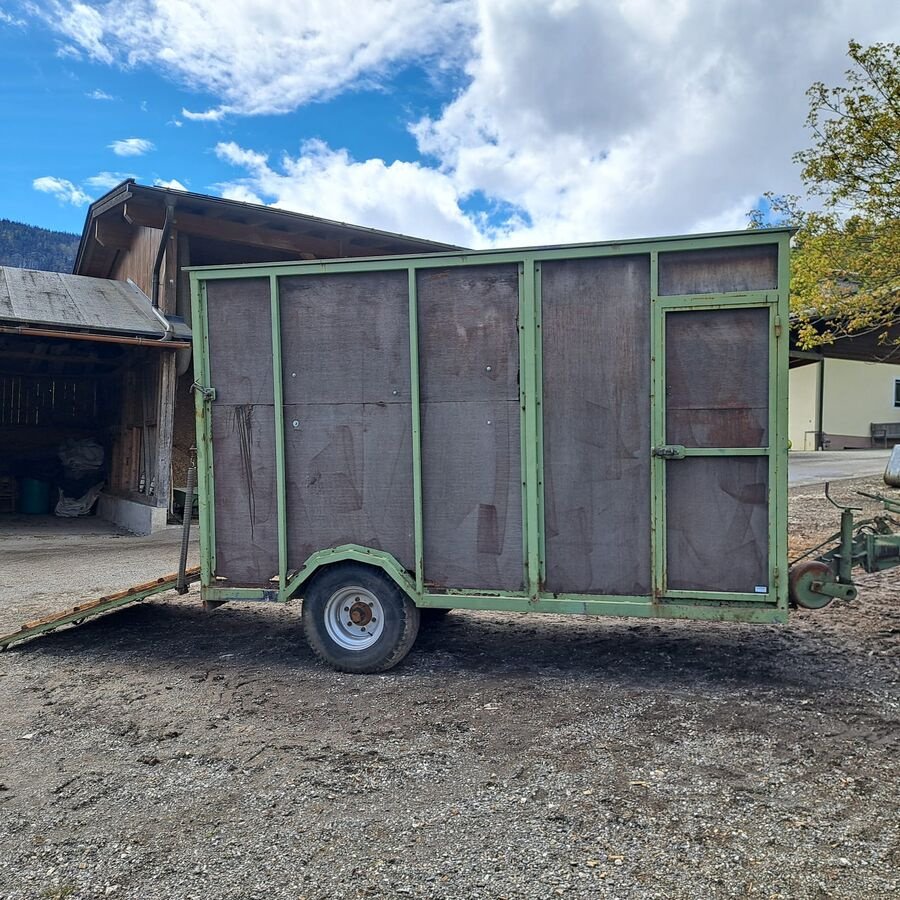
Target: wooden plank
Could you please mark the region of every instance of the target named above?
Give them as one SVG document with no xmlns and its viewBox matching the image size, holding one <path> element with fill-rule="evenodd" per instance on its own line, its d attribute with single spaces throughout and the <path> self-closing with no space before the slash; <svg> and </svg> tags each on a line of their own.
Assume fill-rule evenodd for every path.
<svg viewBox="0 0 900 900">
<path fill-rule="evenodd" d="M 412 462 L 407 272 L 376 272 L 283 279 L 280 283 L 285 424 L 289 561 L 297 567 L 314 551 L 352 542 L 391 552 L 403 565 L 414 569 L 412 486 Z"/>
<path fill-rule="evenodd" d="M 765 308 L 746 308 L 730 310 L 696 310 L 671 312 L 666 315 L 666 442 L 699 448 L 764 447 L 768 444 L 769 340 L 769 311 Z"/>
<path fill-rule="evenodd" d="M 216 401 L 211 412 L 212 435 L 214 448 L 216 577 L 226 579 L 228 584 L 257 586 L 265 584 L 278 573 L 278 533 L 274 443 L 274 409 L 273 405 L 226 405 Z"/>
<path fill-rule="evenodd" d="M 759 588 L 774 589 L 768 582 L 768 457 L 692 457 L 668 463 L 666 470 L 667 501 L 667 583 L 669 591 L 687 590 L 755 593 Z"/>
<path fill-rule="evenodd" d="M 170 507 L 171 475 L 174 430 L 176 374 L 176 358 L 174 354 L 166 354 L 159 358 L 159 368 L 157 410 L 156 490 L 155 498 L 157 506 Z"/>
<path fill-rule="evenodd" d="M 285 454 L 289 563 L 297 568 L 315 551 L 350 543 L 388 551 L 406 568 L 414 569 L 411 418 L 409 403 L 292 404 L 285 407 Z"/>
<path fill-rule="evenodd" d="M 650 258 L 645 255 L 542 263 L 541 276 L 542 305 L 546 588 L 557 592 L 647 595 L 651 588 L 650 537 Z"/>
<path fill-rule="evenodd" d="M 407 279 L 406 271 L 296 277 L 280 279 L 284 401 L 288 403 L 409 403 L 409 349 Z"/>
<path fill-rule="evenodd" d="M 82 620 L 93 617 L 131 603 L 143 601 L 149 597 L 175 588 L 178 576 L 176 572 L 145 583 L 133 586 L 125 590 L 81 603 L 66 609 L 26 623 L 14 632 L 0 636 L 0 651 L 11 645 L 53 630 L 67 624 L 79 624 Z M 200 567 L 186 569 L 185 578 L 187 585 L 196 582 L 200 577 Z"/>
<path fill-rule="evenodd" d="M 778 247 L 775 243 L 703 250 L 660 252 L 658 258 L 659 294 L 664 296 L 771 290 L 777 289 Z"/>
<path fill-rule="evenodd" d="M 417 282 L 422 410 L 422 446 L 425 578 L 429 583 L 454 588 L 517 590 L 524 588 L 523 572 L 520 417 L 518 378 L 518 270 L 513 264 L 420 271 Z"/>
<path fill-rule="evenodd" d="M 268 278 L 212 281 L 207 283 L 210 367 L 212 383 L 216 388 L 218 402 L 232 405 L 273 403 L 274 394 L 272 370 L 270 289 Z"/>
</svg>

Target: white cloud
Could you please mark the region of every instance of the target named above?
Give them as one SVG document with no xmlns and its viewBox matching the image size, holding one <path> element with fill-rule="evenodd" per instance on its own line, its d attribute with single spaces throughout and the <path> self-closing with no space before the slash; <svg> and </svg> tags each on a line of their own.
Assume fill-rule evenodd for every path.
<svg viewBox="0 0 900 900">
<path fill-rule="evenodd" d="M 215 114 L 288 112 L 313 99 L 322 98 L 358 83 L 375 83 L 398 64 L 427 55 L 436 56 L 434 67 L 445 65 L 462 30 L 467 27 L 472 0 L 383 0 L 363 3 L 358 0 L 331 0 L 327 2 L 284 3 L 280 0 L 158 0 L 108 0 L 90 6 L 71 0 L 35 0 L 36 8 L 48 24 L 92 59 L 132 67 L 146 64 L 222 100 Z"/>
<path fill-rule="evenodd" d="M 274 162 L 255 147 L 223 142 L 216 153 L 241 171 L 219 187 L 223 194 L 469 245 L 574 241 L 743 227 L 745 210 L 764 190 L 797 191 L 801 187 L 791 154 L 805 145 L 806 88 L 817 79 L 836 84 L 847 67 L 846 44 L 851 36 L 864 43 L 895 38 L 900 28 L 900 6 L 890 0 L 817 0 L 774 7 L 769 0 L 479 0 L 384 0 L 362 4 L 351 0 L 295 4 L 260 0 L 210 0 L 106 0 L 89 7 L 72 0 L 35 0 L 73 48 L 97 61 L 131 67 L 151 67 L 214 99 L 200 111 L 182 110 L 184 119 L 215 121 L 227 115 L 285 112 L 357 86 L 379 84 L 406 62 L 464 77 L 463 86 L 434 117 L 408 123 L 422 156 L 417 162 L 356 158 L 338 148 L 312 142 Z M 487 205 L 490 214 L 464 213 Z"/>
<path fill-rule="evenodd" d="M 50 12 L 52 25 L 72 42 L 72 49 L 78 48 L 97 61 L 108 63 L 113 62 L 113 55 L 103 42 L 106 26 L 103 14 L 99 10 L 80 2 L 72 2 L 67 4 L 53 3 Z"/>
<path fill-rule="evenodd" d="M 468 246 L 480 241 L 478 230 L 459 208 L 459 196 L 451 180 L 437 170 L 415 163 L 396 161 L 389 164 L 377 159 L 354 161 L 345 150 L 334 150 L 318 140 L 305 143 L 299 156 L 284 155 L 276 167 L 272 167 L 265 155 L 244 149 L 233 143 L 220 143 L 215 149 L 219 158 L 247 169 L 246 178 L 220 186 L 224 196 L 256 203 L 266 196 L 272 205 L 336 220 L 357 223 L 394 232 L 408 233 Z"/>
<path fill-rule="evenodd" d="M 188 188 L 179 181 L 177 179 L 165 180 L 158 178 L 154 180 L 154 186 L 175 190 L 188 191 Z"/>
<path fill-rule="evenodd" d="M 780 7 L 777 15 L 766 0 L 745 0 L 724 10 L 719 0 L 681 0 L 676 4 L 644 0 L 614 3 L 592 0 L 537 4 L 481 1 L 476 54 L 468 64 L 469 86 L 435 118 L 412 126 L 421 151 L 432 156 L 463 197 L 476 190 L 527 211 L 530 221 L 495 222 L 486 237 L 502 243 L 536 243 L 668 233 L 745 225 L 744 211 L 764 190 L 798 190 L 799 184 L 791 153 L 805 144 L 806 88 L 815 80 L 837 81 L 846 67 L 846 42 L 851 33 L 864 42 L 895 35 L 900 24 L 900 9 L 893 3 L 815 2 Z"/>
<path fill-rule="evenodd" d="M 51 194 L 61 202 L 79 206 L 91 202 L 91 197 L 70 181 L 52 176 L 43 176 L 33 180 L 33 188 L 38 191 Z"/>
<path fill-rule="evenodd" d="M 147 139 L 133 137 L 114 141 L 108 146 L 116 155 L 126 157 L 142 155 L 154 149 L 155 145 Z"/>
<path fill-rule="evenodd" d="M 100 101 L 111 101 L 116 98 L 101 89 L 96 89 L 84 95 L 90 99 Z"/>
<path fill-rule="evenodd" d="M 211 109 L 201 112 L 195 112 L 183 108 L 181 113 L 184 118 L 193 121 L 220 121 L 225 115 L 225 111 L 221 108 Z"/>
<path fill-rule="evenodd" d="M 134 179 L 138 176 L 128 173 L 102 171 L 93 176 L 85 179 L 84 183 L 90 187 L 100 190 L 110 190 L 130 178 Z"/>
<path fill-rule="evenodd" d="M 11 25 L 9 26 L 21 28 L 25 27 L 27 23 L 24 19 L 14 16 L 1 8 L 0 9 L 0 24 Z"/>
</svg>

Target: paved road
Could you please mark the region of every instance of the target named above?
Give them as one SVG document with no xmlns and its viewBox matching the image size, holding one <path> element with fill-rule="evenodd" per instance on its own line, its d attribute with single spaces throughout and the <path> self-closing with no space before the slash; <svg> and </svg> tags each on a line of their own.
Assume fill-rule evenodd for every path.
<svg viewBox="0 0 900 900">
<path fill-rule="evenodd" d="M 814 484 L 832 480 L 860 477 L 882 474 L 890 456 L 891 450 L 848 450 L 844 451 L 800 452 L 791 451 L 789 459 L 789 486 Z"/>
</svg>

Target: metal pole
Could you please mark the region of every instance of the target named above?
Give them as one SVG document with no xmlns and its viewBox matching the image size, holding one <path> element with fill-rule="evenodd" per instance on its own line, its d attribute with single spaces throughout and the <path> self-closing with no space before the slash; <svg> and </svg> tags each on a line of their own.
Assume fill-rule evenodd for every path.
<svg viewBox="0 0 900 900">
<path fill-rule="evenodd" d="M 186 575 L 194 492 L 197 472 L 195 455 L 197 447 L 191 447 L 191 464 L 187 472 L 187 481 L 184 504 L 182 526 L 183 524 L 180 558 L 176 588 L 179 594 L 187 594 L 188 587 Z"/>
</svg>

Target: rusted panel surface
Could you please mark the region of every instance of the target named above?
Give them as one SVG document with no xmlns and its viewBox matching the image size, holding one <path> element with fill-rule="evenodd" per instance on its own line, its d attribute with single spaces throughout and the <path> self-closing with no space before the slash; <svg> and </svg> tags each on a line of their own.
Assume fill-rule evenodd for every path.
<svg viewBox="0 0 900 900">
<path fill-rule="evenodd" d="M 258 585 L 269 581 L 278 572 L 276 479 L 274 445 L 274 405 L 229 405 L 216 402 L 213 406 L 211 415 L 215 485 L 215 517 L 216 575 L 235 585 Z"/>
<path fill-rule="evenodd" d="M 669 252 L 659 253 L 659 294 L 666 296 L 768 290 L 777 288 L 777 263 L 778 249 L 776 243 L 754 246 Z"/>
<path fill-rule="evenodd" d="M 543 394 L 546 555 L 546 586 L 550 591 L 639 595 L 650 592 L 650 292 L 648 255 L 544 263 L 542 267 Z"/>
<path fill-rule="evenodd" d="M 770 589 L 768 582 L 768 528 L 767 503 L 768 459 L 764 457 L 694 457 L 668 463 L 666 468 L 667 550 L 667 577 L 669 590 L 693 590 L 755 593 L 760 588 Z"/>
<path fill-rule="evenodd" d="M 288 555 L 291 566 L 298 566 L 313 552 L 349 542 L 390 552 L 403 566 L 414 569 L 410 384 L 407 275 L 404 271 L 298 277 L 280 281 L 287 496 Z"/>
<path fill-rule="evenodd" d="M 417 282 L 421 363 L 424 536 L 425 577 L 429 583 L 456 588 L 520 590 L 523 586 L 523 559 L 520 422 L 518 395 L 518 267 L 499 265 L 420 272 Z"/>
<path fill-rule="evenodd" d="M 414 569 L 413 517 L 411 469 L 412 452 L 409 404 L 343 403 L 339 404 L 292 404 L 285 407 L 285 449 L 287 480 L 288 557 L 292 566 L 298 566 L 315 551 L 352 543 L 389 552 L 405 567 Z"/>
<path fill-rule="evenodd" d="M 769 312 L 764 307 L 732 310 L 704 310 L 671 312 L 666 315 L 666 442 L 698 448 L 765 447 L 768 441 Z"/>
</svg>

